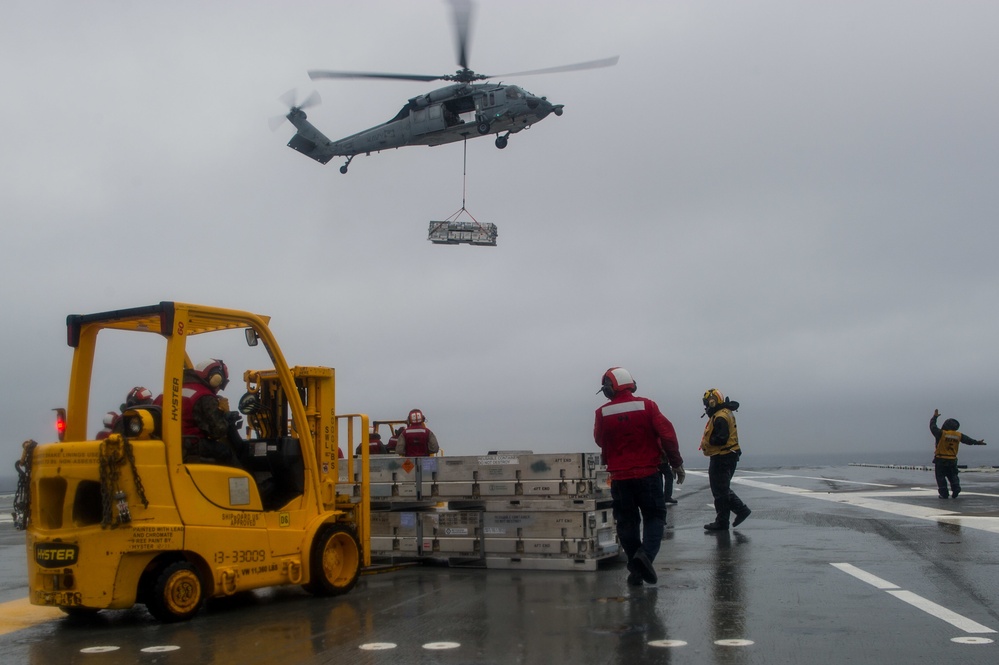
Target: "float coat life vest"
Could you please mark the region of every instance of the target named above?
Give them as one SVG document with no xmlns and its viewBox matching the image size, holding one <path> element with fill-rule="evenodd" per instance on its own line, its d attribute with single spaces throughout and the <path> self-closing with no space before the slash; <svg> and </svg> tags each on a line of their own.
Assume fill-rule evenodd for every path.
<svg viewBox="0 0 999 665">
<path fill-rule="evenodd" d="M 677 451 L 674 431 L 671 424 L 662 414 L 655 402 L 649 399 L 636 396 L 631 391 L 622 391 L 609 402 L 597 409 L 595 413 L 594 440 L 601 449 L 608 470 L 613 480 L 624 480 L 645 477 L 659 472 L 659 466 L 663 461 L 664 448 L 660 441 L 667 441 L 671 466 L 682 466 L 682 459 Z"/>
<path fill-rule="evenodd" d="M 404 431 L 404 436 L 405 452 L 407 457 L 422 457 L 429 456 L 429 431 L 423 427 L 407 427 Z"/>
<path fill-rule="evenodd" d="M 723 407 L 710 416 L 703 435 L 700 447 L 705 456 L 712 456 L 722 454 L 726 454 L 740 450 L 736 422 L 732 411 Z M 710 445 L 711 436 L 713 432 L 715 419 L 721 417 L 728 423 L 728 438 L 722 446 Z"/>
<path fill-rule="evenodd" d="M 935 449 L 935 457 L 940 459 L 953 460 L 957 460 L 957 454 L 962 435 L 959 431 L 947 430 L 942 430 Z"/>
</svg>

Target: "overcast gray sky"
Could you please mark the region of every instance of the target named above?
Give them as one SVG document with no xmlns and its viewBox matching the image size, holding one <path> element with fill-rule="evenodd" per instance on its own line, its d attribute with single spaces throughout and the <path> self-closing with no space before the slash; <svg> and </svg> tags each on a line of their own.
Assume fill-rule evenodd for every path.
<svg viewBox="0 0 999 665">
<path fill-rule="evenodd" d="M 934 408 L 961 420 L 965 433 L 995 441 L 988 449 L 962 449 L 962 462 L 999 464 L 999 416 L 994 405 L 999 269 L 994 258 L 999 187 L 998 3 L 987 1 L 480 1 L 472 27 L 470 67 L 483 73 L 519 71 L 621 55 L 617 67 L 509 80 L 566 107 L 497 150 L 490 138 L 468 142 L 467 211 L 499 227 L 498 247 L 436 246 L 426 240 L 428 221 L 448 217 L 462 206 L 462 146 L 412 147 L 355 159 L 347 176 L 287 149 L 293 128 L 267 129 L 285 90 L 319 91 L 324 101 L 308 117 L 333 139 L 388 121 L 409 98 L 438 87 L 437 83 L 308 80 L 307 69 L 334 69 L 445 74 L 457 69 L 449 8 L 442 0 L 159 2 L 5 1 L 0 22 L 3 260 L 0 273 L 5 324 L 0 330 L 0 370 L 7 386 L 0 404 L 0 455 L 13 461 L 24 438 L 52 439 L 50 408 L 64 404 L 71 354 L 65 343 L 65 315 L 178 300 L 267 313 L 290 363 L 336 367 L 338 408 L 392 419 L 420 406 L 449 456 L 501 448 L 556 452 L 590 450 L 600 374 L 611 365 L 626 366 L 677 427 L 684 457 L 700 464 L 701 393 L 714 386 L 741 402 L 739 429 L 748 454 L 931 448 L 927 422 Z"/>
</svg>

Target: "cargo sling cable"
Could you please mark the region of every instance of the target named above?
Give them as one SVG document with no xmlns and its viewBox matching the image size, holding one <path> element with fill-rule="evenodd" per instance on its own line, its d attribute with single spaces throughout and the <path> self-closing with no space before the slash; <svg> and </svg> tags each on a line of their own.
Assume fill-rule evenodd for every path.
<svg viewBox="0 0 999 665">
<path fill-rule="evenodd" d="M 495 245 L 496 230 L 494 224 L 482 224 L 466 209 L 467 177 L 467 137 L 463 142 L 463 171 L 462 204 L 461 208 L 443 221 L 438 222 L 434 221 L 430 223 L 428 240 L 440 244 L 456 244 L 462 240 L 455 240 L 450 231 L 474 231 L 476 236 L 481 240 L 477 241 L 467 240 L 472 244 Z M 463 223 L 458 221 L 463 212 L 472 220 L 472 223 Z"/>
</svg>

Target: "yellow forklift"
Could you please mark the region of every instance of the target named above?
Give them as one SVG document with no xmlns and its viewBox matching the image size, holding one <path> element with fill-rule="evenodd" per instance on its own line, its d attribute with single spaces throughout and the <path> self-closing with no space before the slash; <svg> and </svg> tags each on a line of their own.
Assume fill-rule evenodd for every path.
<svg viewBox="0 0 999 665">
<path fill-rule="evenodd" d="M 59 441 L 47 443 L 24 442 L 14 509 L 15 526 L 26 531 L 30 603 L 58 607 L 71 616 L 144 604 L 156 619 L 166 622 L 187 620 L 197 613 L 204 600 L 268 586 L 295 584 L 318 596 L 344 594 L 355 585 L 362 567 L 370 564 L 370 497 L 368 455 L 369 420 L 364 414 L 336 415 L 333 368 L 289 367 L 268 326 L 269 318 L 246 312 L 163 301 L 157 305 L 67 317 L 68 342 L 73 354 L 67 406 L 59 411 Z M 245 418 L 245 439 L 239 434 L 237 465 L 184 461 L 182 419 L 186 377 L 191 375 L 193 352 L 216 353 L 224 345 L 231 359 L 255 354 L 265 369 L 246 369 L 240 409 L 227 414 L 235 431 Z M 91 400 L 140 363 L 161 394 L 153 403 L 124 408 L 109 435 L 87 435 L 100 410 Z M 354 459 L 337 460 L 341 444 L 353 451 L 355 432 L 361 445 L 359 488 L 350 495 L 337 493 L 338 464 L 354 465 Z M 116 372 L 98 372 L 101 362 L 124 357 Z M 152 342 L 133 349 L 132 337 Z"/>
</svg>

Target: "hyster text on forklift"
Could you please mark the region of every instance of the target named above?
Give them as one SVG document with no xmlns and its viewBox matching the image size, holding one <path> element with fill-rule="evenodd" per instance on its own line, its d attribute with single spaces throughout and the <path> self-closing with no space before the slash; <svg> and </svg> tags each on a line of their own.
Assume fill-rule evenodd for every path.
<svg viewBox="0 0 999 665">
<path fill-rule="evenodd" d="M 21 479 L 15 499 L 15 525 L 26 530 L 30 602 L 57 607 L 72 615 L 144 604 L 155 618 L 166 622 L 190 619 L 206 599 L 268 586 L 296 584 L 319 596 L 345 593 L 355 585 L 362 565 L 370 565 L 369 522 L 368 417 L 361 414 L 336 415 L 333 368 L 288 366 L 268 326 L 269 318 L 239 311 L 163 301 L 153 306 L 67 317 L 68 343 L 73 349 L 69 391 L 57 443 L 26 442 L 17 468 Z M 205 358 L 225 358 L 228 366 L 265 367 L 244 372 L 246 388 L 238 411 L 226 414 L 235 427 L 246 417 L 245 441 L 237 441 L 238 466 L 183 462 L 182 412 L 185 370 Z M 107 411 L 96 400 L 113 406 L 137 383 L 163 395 L 152 403 L 124 409 L 110 433 L 99 439 L 90 427 Z M 346 450 L 353 451 L 355 431 L 362 449 L 359 498 L 337 494 L 338 452 L 344 428 Z"/>
</svg>

